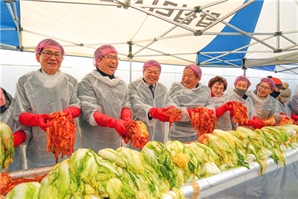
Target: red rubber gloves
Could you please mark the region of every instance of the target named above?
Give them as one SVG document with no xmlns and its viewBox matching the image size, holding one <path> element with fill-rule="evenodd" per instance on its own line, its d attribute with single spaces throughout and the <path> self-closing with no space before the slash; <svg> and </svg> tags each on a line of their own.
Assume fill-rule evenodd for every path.
<svg viewBox="0 0 298 199">
<path fill-rule="evenodd" d="M 24 125 L 27 126 L 39 126 L 42 130 L 46 131 L 46 128 L 52 125 L 51 123 L 47 123 L 46 120 L 52 118 L 52 116 L 48 114 L 34 114 L 27 112 L 23 112 L 19 117 L 19 122 Z"/>
<path fill-rule="evenodd" d="M 209 115 L 216 114 L 214 110 L 210 109 L 208 109 L 208 111 Z"/>
<path fill-rule="evenodd" d="M 163 112 L 164 110 L 164 108 L 156 108 L 154 107 L 150 109 L 150 116 L 155 119 L 157 119 L 163 122 L 167 122 L 169 121 L 169 117 Z"/>
<path fill-rule="evenodd" d="M 291 117 L 292 119 L 297 121 L 298 119 L 298 115 L 294 115 L 296 114 L 291 113 Z"/>
<path fill-rule="evenodd" d="M 26 139 L 26 134 L 23 130 L 19 130 L 13 133 L 14 141 L 14 147 L 16 147 L 23 143 Z"/>
<path fill-rule="evenodd" d="M 163 113 L 164 112 L 167 111 L 172 108 L 176 108 L 173 106 L 167 106 L 169 107 L 162 108 Z"/>
<path fill-rule="evenodd" d="M 284 112 L 280 112 L 280 116 L 281 115 L 287 116 Z"/>
<path fill-rule="evenodd" d="M 121 119 L 127 121 L 133 121 L 132 116 L 132 111 L 128 108 L 123 108 L 121 112 Z"/>
<path fill-rule="evenodd" d="M 70 115 L 72 118 L 76 118 L 79 117 L 80 113 L 80 108 L 74 106 L 70 106 L 72 107 L 69 107 L 63 110 L 63 111 L 66 115 Z"/>
<path fill-rule="evenodd" d="M 226 111 L 230 111 L 230 117 L 233 117 L 233 110 L 232 106 L 229 105 L 232 103 L 228 102 L 223 105 L 217 108 L 216 109 L 216 117 L 218 118 L 222 116 Z"/>
<path fill-rule="evenodd" d="M 190 118 L 191 118 L 192 114 L 192 113 L 194 109 L 190 108 L 186 108 L 186 109 L 188 113 Z"/>
<path fill-rule="evenodd" d="M 128 122 L 123 120 L 118 120 L 105 114 L 101 113 L 97 111 L 93 114 L 93 116 L 96 122 L 99 126 L 113 128 L 117 131 L 119 135 L 123 137 L 127 137 L 128 135 L 128 133 L 124 125 L 124 124 Z"/>
<path fill-rule="evenodd" d="M 264 125 L 264 123 L 262 121 L 255 119 L 251 120 L 249 120 L 247 125 L 250 126 L 251 126 L 256 129 L 261 129 Z"/>
</svg>

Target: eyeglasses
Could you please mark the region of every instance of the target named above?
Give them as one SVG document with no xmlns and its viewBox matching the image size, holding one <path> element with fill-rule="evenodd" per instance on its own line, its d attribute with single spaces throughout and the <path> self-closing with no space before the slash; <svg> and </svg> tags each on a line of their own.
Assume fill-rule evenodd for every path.
<svg viewBox="0 0 298 199">
<path fill-rule="evenodd" d="M 160 73 L 160 71 L 158 70 L 154 71 L 147 69 L 146 71 L 147 73 L 152 74 L 159 75 Z"/>
<path fill-rule="evenodd" d="M 271 88 L 266 87 L 262 85 L 259 85 L 259 87 L 266 91 L 271 91 Z"/>
<path fill-rule="evenodd" d="M 117 62 L 120 58 L 118 56 L 106 55 L 107 56 L 103 56 L 103 57 L 113 60 L 114 58 Z"/>
<path fill-rule="evenodd" d="M 44 51 L 46 52 L 42 52 L 41 51 L 42 55 L 43 53 L 45 58 L 49 58 L 52 57 L 53 54 L 55 58 L 60 59 L 62 58 L 62 55 L 59 53 L 54 53 L 50 51 Z"/>
</svg>

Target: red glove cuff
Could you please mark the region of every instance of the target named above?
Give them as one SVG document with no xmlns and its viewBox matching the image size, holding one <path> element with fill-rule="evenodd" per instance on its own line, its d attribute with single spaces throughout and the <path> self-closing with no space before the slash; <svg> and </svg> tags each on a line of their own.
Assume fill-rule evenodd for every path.
<svg viewBox="0 0 298 199">
<path fill-rule="evenodd" d="M 217 110 L 215 111 L 216 113 L 216 117 L 218 118 L 222 116 L 228 109 L 227 110 L 227 105 L 225 104 L 221 106 L 215 109 Z"/>
<path fill-rule="evenodd" d="M 132 117 L 132 113 L 131 109 L 127 108 L 123 108 L 121 112 L 121 119 L 127 121 L 132 121 L 133 120 Z"/>
<path fill-rule="evenodd" d="M 152 118 L 157 119 L 163 122 L 168 122 L 169 120 L 169 116 L 166 115 L 162 110 L 162 108 L 156 108 L 154 107 L 150 109 L 150 114 Z"/>
<path fill-rule="evenodd" d="M 14 140 L 14 147 L 16 147 L 23 143 L 26 139 L 26 134 L 23 130 L 19 130 L 17 131 L 13 134 Z"/>
<path fill-rule="evenodd" d="M 280 112 L 280 116 L 281 115 L 287 116 L 284 112 Z"/>
<path fill-rule="evenodd" d="M 69 107 L 63 110 L 63 111 L 65 114 L 69 114 L 73 117 L 71 118 L 77 118 L 80 114 L 81 111 L 80 108 L 79 108 L 75 106 L 70 106 L 72 107 Z"/>
<path fill-rule="evenodd" d="M 291 114 L 291 118 L 295 120 L 298 120 L 298 115 L 296 115 L 292 113 Z"/>
</svg>

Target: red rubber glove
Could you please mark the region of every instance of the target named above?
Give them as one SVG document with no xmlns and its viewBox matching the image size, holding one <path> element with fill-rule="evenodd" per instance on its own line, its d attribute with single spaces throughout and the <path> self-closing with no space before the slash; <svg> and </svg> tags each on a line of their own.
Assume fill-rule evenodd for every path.
<svg viewBox="0 0 298 199">
<path fill-rule="evenodd" d="M 67 115 L 69 115 L 73 118 L 77 118 L 80 114 L 80 110 L 81 112 L 80 108 L 79 108 L 75 106 L 70 106 L 72 107 L 69 107 L 63 110 L 63 112 Z"/>
<path fill-rule="evenodd" d="M 173 106 L 168 106 L 170 107 L 162 108 L 162 111 L 164 112 L 172 108 L 176 108 Z"/>
<path fill-rule="evenodd" d="M 216 114 L 214 110 L 210 109 L 208 109 L 208 113 L 209 115 Z"/>
<path fill-rule="evenodd" d="M 263 120 L 256 116 L 253 116 L 253 120 L 259 121 L 262 122 Z"/>
<path fill-rule="evenodd" d="M 155 119 L 157 119 L 163 122 L 167 122 L 169 121 L 169 117 L 163 112 L 163 108 L 156 108 L 154 107 L 150 109 L 150 116 Z"/>
<path fill-rule="evenodd" d="M 296 114 L 291 113 L 291 117 L 292 119 L 297 121 L 298 119 L 298 115 L 294 115 Z"/>
<path fill-rule="evenodd" d="M 233 115 L 233 110 L 232 106 L 229 105 L 232 103 L 228 102 L 223 105 L 217 108 L 216 109 L 216 117 L 218 118 L 222 116 L 225 112 L 230 111 L 230 117 L 234 116 Z"/>
<path fill-rule="evenodd" d="M 264 126 L 263 122 L 256 120 L 249 120 L 247 125 L 250 126 L 254 127 L 256 129 L 260 129 Z"/>
<path fill-rule="evenodd" d="M 128 108 L 123 108 L 121 112 L 121 119 L 127 121 L 133 121 L 132 116 L 132 111 Z"/>
<path fill-rule="evenodd" d="M 14 141 L 14 147 L 16 147 L 23 143 L 26 139 L 26 134 L 23 130 L 19 130 L 13 133 Z"/>
<path fill-rule="evenodd" d="M 280 112 L 280 116 L 281 115 L 287 116 L 284 112 Z"/>
<path fill-rule="evenodd" d="M 186 109 L 188 113 L 190 118 L 191 118 L 192 114 L 193 114 L 193 110 L 195 109 L 191 108 L 186 108 Z"/>
<path fill-rule="evenodd" d="M 96 122 L 99 126 L 113 128 L 117 131 L 119 135 L 123 137 L 127 137 L 128 135 L 128 133 L 124 125 L 124 124 L 128 122 L 123 120 L 118 120 L 105 114 L 101 113 L 97 111 L 93 114 L 93 116 Z"/>
<path fill-rule="evenodd" d="M 46 119 L 51 119 L 52 117 L 51 115 L 47 114 L 34 114 L 27 112 L 23 112 L 19 117 L 19 122 L 24 125 L 27 126 L 39 126 L 42 130 L 46 131 L 46 128 L 52 125 L 51 123 L 47 123 Z"/>
</svg>

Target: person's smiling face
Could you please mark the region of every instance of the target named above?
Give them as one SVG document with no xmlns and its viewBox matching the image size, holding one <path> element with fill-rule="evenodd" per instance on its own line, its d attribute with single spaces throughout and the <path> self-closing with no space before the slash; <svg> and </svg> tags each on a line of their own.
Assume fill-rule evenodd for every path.
<svg viewBox="0 0 298 199">
<path fill-rule="evenodd" d="M 157 66 L 150 66 L 143 72 L 143 76 L 146 82 L 150 85 L 154 85 L 159 79 L 161 72 Z"/>
<path fill-rule="evenodd" d="M 215 82 L 211 88 L 211 92 L 215 97 L 219 97 L 223 95 L 224 87 L 223 83 L 220 82 L 216 82 L 216 84 Z"/>
<path fill-rule="evenodd" d="M 59 69 L 61 65 L 63 58 L 63 57 L 60 50 L 56 48 L 44 48 L 41 53 L 36 53 L 36 59 L 41 65 L 43 71 L 49 75 L 52 75 L 56 73 Z"/>
<path fill-rule="evenodd" d="M 269 83 L 265 82 L 263 82 L 259 84 L 257 88 L 257 95 L 260 97 L 264 98 L 266 97 L 273 91 L 270 86 Z"/>
<path fill-rule="evenodd" d="M 100 61 L 97 64 L 97 66 L 100 70 L 108 75 L 112 75 L 115 74 L 116 70 L 117 70 L 119 62 L 119 60 L 116 53 L 110 53 L 107 55 L 102 57 Z"/>
<path fill-rule="evenodd" d="M 187 68 L 187 69 L 184 70 L 182 78 L 182 83 L 184 87 L 191 89 L 195 87 L 199 81 L 200 79 L 195 73 L 192 69 Z"/>
</svg>

